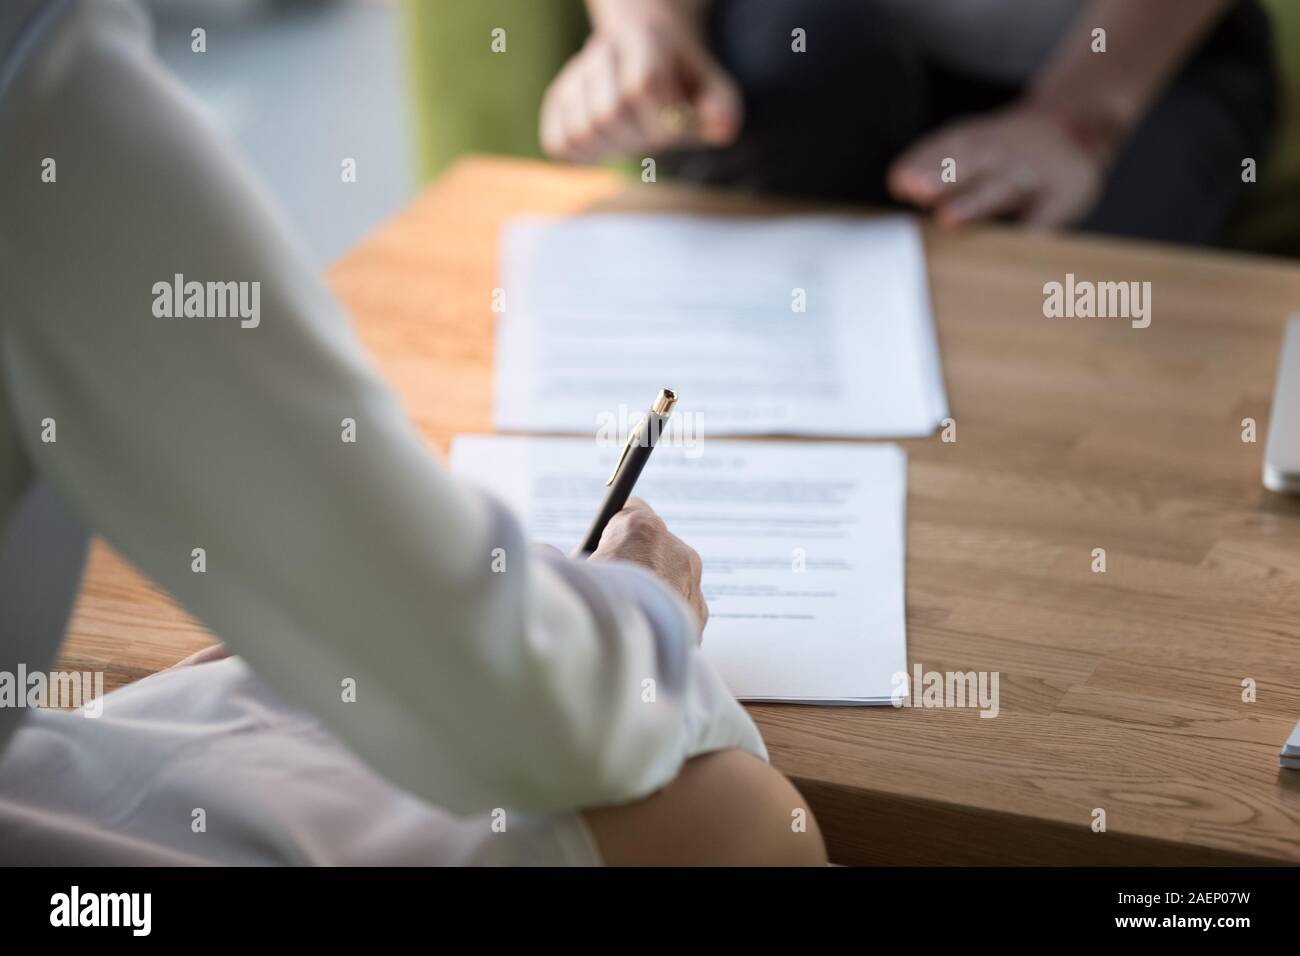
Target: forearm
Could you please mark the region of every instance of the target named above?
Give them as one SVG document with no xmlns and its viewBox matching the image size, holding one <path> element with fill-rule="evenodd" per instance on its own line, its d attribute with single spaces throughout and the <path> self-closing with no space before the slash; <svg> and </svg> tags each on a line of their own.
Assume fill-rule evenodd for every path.
<svg viewBox="0 0 1300 956">
<path fill-rule="evenodd" d="M 1028 102 L 1060 118 L 1085 145 L 1109 160 L 1234 0 L 1092 0 L 1075 20 L 1065 38 L 1029 86 Z M 1094 29 L 1106 30 L 1106 52 L 1094 52 Z"/>
</svg>

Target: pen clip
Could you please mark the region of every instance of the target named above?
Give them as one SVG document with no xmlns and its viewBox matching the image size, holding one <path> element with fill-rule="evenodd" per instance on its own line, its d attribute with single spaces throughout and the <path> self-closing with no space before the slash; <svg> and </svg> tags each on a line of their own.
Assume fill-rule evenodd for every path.
<svg viewBox="0 0 1300 956">
<path fill-rule="evenodd" d="M 607 487 L 613 484 L 621 469 L 632 447 L 634 442 L 640 434 L 642 429 L 646 423 L 647 419 L 644 416 L 641 421 L 634 429 L 630 430 L 627 438 L 612 473 L 606 483 Z"/>
</svg>

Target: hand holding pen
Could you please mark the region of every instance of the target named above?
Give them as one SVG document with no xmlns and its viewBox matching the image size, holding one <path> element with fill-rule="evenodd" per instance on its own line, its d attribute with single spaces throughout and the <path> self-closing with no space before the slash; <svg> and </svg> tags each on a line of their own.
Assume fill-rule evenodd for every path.
<svg viewBox="0 0 1300 956">
<path fill-rule="evenodd" d="M 664 522 L 644 501 L 630 496 L 636 481 L 645 466 L 678 397 L 671 390 L 663 389 L 646 415 L 629 435 L 613 472 L 606 483 L 609 489 L 586 536 L 574 557 L 590 556 L 592 560 L 626 560 L 642 565 L 668 584 L 690 605 L 699 619 L 702 630 L 708 619 L 708 609 L 700 588 L 702 562 L 697 552 L 670 532 Z"/>
</svg>

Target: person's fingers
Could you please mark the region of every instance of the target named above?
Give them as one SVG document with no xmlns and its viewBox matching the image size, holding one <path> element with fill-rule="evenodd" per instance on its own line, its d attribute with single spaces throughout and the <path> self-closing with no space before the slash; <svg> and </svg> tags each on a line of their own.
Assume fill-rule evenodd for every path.
<svg viewBox="0 0 1300 956">
<path fill-rule="evenodd" d="M 561 158 L 565 148 L 561 111 L 558 102 L 557 84 L 553 83 L 545 95 L 541 111 L 539 126 L 539 140 L 544 153 L 553 158 Z"/>
<path fill-rule="evenodd" d="M 652 149 L 667 146 L 681 139 L 684 131 L 673 129 L 665 122 L 665 111 L 687 102 L 686 91 L 672 64 L 664 61 L 661 54 L 648 38 L 638 37 L 622 46 L 618 60 L 618 82 L 620 95 L 631 111 L 644 146 Z"/>
<path fill-rule="evenodd" d="M 934 202 L 943 189 L 942 158 L 943 145 L 927 140 L 910 147 L 894 160 L 887 173 L 886 182 L 890 194 L 897 200 L 923 206 L 927 206 Z"/>
<path fill-rule="evenodd" d="M 1053 230 L 1069 224 L 1073 217 L 1071 207 L 1059 197 L 1045 193 L 1026 209 L 1021 221 L 1027 228 L 1037 230 Z"/>
<path fill-rule="evenodd" d="M 700 622 L 701 634 L 701 639 L 709 618 L 709 608 L 701 590 L 702 560 L 698 552 L 690 546 L 686 546 L 689 576 L 692 589 L 691 603 Z"/>
<path fill-rule="evenodd" d="M 533 542 L 530 547 L 539 555 L 551 555 L 564 557 L 563 551 L 551 544 L 540 542 Z"/>
<path fill-rule="evenodd" d="M 565 158 L 574 162 L 592 162 L 599 158 L 601 147 L 601 139 L 592 122 L 592 118 L 587 109 L 579 78 L 575 80 L 575 89 L 561 101 L 561 120 L 566 145 Z"/>
<path fill-rule="evenodd" d="M 1038 191 L 1036 182 L 1029 172 L 1018 167 L 999 174 L 986 175 L 976 185 L 954 196 L 941 199 L 936 208 L 936 219 L 943 225 L 954 226 L 1007 214 L 1022 212 L 1033 204 Z"/>
<path fill-rule="evenodd" d="M 986 176 L 996 172 L 999 160 L 998 154 L 969 132 L 959 130 L 938 134 L 912 146 L 893 162 L 887 174 L 887 187 L 895 199 L 928 208 L 957 194 L 971 189 Z M 952 176 L 945 176 L 946 169 L 951 169 Z"/>
<path fill-rule="evenodd" d="M 702 559 L 696 551 L 672 533 L 665 523 L 644 500 L 634 497 L 610 520 L 591 559 L 627 560 L 643 565 L 679 594 L 696 615 L 702 631 L 710 615 L 701 588 Z"/>
<path fill-rule="evenodd" d="M 592 51 L 588 67 L 582 78 L 586 106 L 604 156 L 625 155 L 635 152 L 642 147 L 643 142 L 632 107 L 620 94 L 618 82 L 618 57 L 614 46 L 606 44 Z"/>
<path fill-rule="evenodd" d="M 724 146 L 733 143 L 741 130 L 743 119 L 743 101 L 738 85 L 707 53 L 701 53 L 693 64 L 697 77 L 697 86 L 694 97 L 695 124 L 692 132 L 699 141 L 709 146 Z"/>
<path fill-rule="evenodd" d="M 615 43 L 593 40 L 564 67 L 545 96 L 539 132 L 544 150 L 553 157 L 578 162 L 594 162 L 616 154 L 630 155 L 647 150 L 692 145 L 722 145 L 733 141 L 739 133 L 743 117 L 743 102 L 737 85 L 703 48 L 668 44 L 654 34 L 633 34 Z"/>
<path fill-rule="evenodd" d="M 540 133 L 543 150 L 555 159 L 568 159 L 572 157 L 574 146 L 569 137 L 568 126 L 568 115 L 572 108 L 570 102 L 579 92 L 574 78 L 580 65 L 576 57 L 568 63 L 552 83 L 544 98 Z"/>
<path fill-rule="evenodd" d="M 542 128 L 543 146 L 551 157 L 572 162 L 595 162 L 615 151 L 595 122 L 595 110 L 591 98 L 600 87 L 600 74 L 605 65 L 603 58 L 606 45 L 589 43 L 587 47 L 567 64 L 548 92 L 544 103 Z"/>
<path fill-rule="evenodd" d="M 1050 184 L 1046 183 L 1040 188 L 1034 202 L 1025 212 L 1022 221 L 1027 227 L 1034 229 L 1056 229 L 1076 225 L 1095 205 L 1101 189 L 1102 179 L 1100 173 L 1094 170 L 1079 169 L 1071 173 L 1062 173 L 1054 177 Z"/>
</svg>

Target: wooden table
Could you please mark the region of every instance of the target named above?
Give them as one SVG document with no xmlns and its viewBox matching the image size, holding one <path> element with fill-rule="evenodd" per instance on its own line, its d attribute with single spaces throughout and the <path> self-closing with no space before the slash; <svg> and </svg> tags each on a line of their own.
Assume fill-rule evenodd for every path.
<svg viewBox="0 0 1300 956">
<path fill-rule="evenodd" d="M 975 710 L 753 706 L 776 765 L 794 778 L 818 815 L 835 860 L 846 863 L 1220 863 L 1300 860 L 1300 773 L 1278 770 L 1277 751 L 1300 715 L 1300 503 L 1264 492 L 1260 472 L 1282 322 L 1300 303 L 1300 269 L 1289 263 L 1106 241 L 1047 237 L 989 228 L 958 236 L 927 234 L 932 293 L 957 442 L 909 441 L 907 607 L 909 660 L 939 671 L 999 671 L 1001 715 L 982 720 Z M 510 215 L 611 207 L 751 213 L 798 209 L 522 161 L 466 159 L 330 271 L 330 283 L 355 317 L 360 336 L 432 445 L 444 453 L 453 433 L 491 430 L 491 296 L 499 227 Z M 213 639 L 103 546 L 95 545 L 62 664 L 104 667 L 114 687 L 173 662 Z M 1153 323 L 1140 331 L 1121 319 L 1046 319 L 1042 286 L 1069 273 L 1091 280 L 1151 280 Z M 1257 420 L 1259 443 L 1242 442 L 1243 417 Z M 1092 572 L 1094 548 L 1106 549 L 1106 573 Z M 1106 812 L 1106 833 L 1093 832 L 1094 808 Z M 1255 681 L 1257 700 L 1242 701 L 1246 679 Z"/>
</svg>

